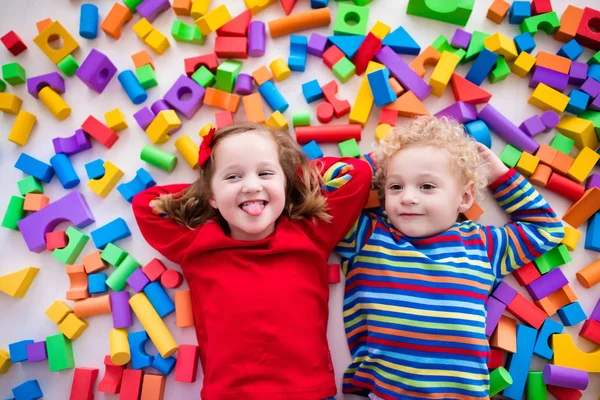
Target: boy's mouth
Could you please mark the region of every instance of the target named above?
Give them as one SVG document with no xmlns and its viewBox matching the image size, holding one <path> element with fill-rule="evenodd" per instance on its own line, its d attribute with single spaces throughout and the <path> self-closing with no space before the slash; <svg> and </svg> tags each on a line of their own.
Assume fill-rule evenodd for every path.
<svg viewBox="0 0 600 400">
<path fill-rule="evenodd" d="M 255 216 L 259 216 L 262 212 L 268 203 L 267 201 L 261 200 L 253 200 L 249 201 L 246 201 L 241 203 L 239 206 L 243 211 L 250 215 Z"/>
</svg>

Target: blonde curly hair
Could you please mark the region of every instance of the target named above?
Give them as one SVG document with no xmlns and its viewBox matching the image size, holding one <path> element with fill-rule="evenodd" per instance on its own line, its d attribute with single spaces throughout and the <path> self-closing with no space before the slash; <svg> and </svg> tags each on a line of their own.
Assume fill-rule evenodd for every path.
<svg viewBox="0 0 600 400">
<path fill-rule="evenodd" d="M 449 156 L 461 182 L 465 184 L 474 182 L 475 201 L 481 201 L 483 197 L 483 192 L 487 185 L 487 180 L 483 171 L 486 164 L 481 158 L 477 149 L 477 142 L 465 132 L 463 125 L 446 117 L 422 116 L 414 119 L 406 125 L 394 128 L 387 137 L 380 142 L 374 154 L 377 169 L 374 178 L 374 185 L 378 192 L 380 198 L 384 200 L 385 180 L 387 173 L 387 163 L 392 156 L 402 149 L 411 146 L 434 146 L 445 150 Z"/>
</svg>

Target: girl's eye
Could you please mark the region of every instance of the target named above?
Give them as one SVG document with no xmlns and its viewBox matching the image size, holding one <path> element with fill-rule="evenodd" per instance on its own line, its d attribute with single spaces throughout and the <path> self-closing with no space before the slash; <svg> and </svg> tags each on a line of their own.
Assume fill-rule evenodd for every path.
<svg viewBox="0 0 600 400">
<path fill-rule="evenodd" d="M 402 190 L 402 186 L 398 184 L 394 184 L 390 186 L 390 189 L 393 190 Z"/>
<path fill-rule="evenodd" d="M 435 189 L 435 186 L 431 184 L 424 184 L 420 187 L 425 190 L 430 190 Z"/>
<path fill-rule="evenodd" d="M 230 175 L 229 175 L 224 179 L 229 180 L 237 179 L 241 176 L 234 174 Z"/>
<path fill-rule="evenodd" d="M 264 171 L 260 173 L 259 172 L 259 176 L 269 176 L 274 175 L 274 173 L 270 171 Z"/>
</svg>

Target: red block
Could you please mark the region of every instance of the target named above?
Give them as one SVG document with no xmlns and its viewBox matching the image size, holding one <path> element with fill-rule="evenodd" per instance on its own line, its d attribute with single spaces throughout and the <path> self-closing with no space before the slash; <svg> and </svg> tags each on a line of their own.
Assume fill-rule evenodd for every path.
<svg viewBox="0 0 600 400">
<path fill-rule="evenodd" d="M 387 124 L 391 126 L 395 126 L 397 121 L 398 115 L 398 111 L 393 109 L 386 108 L 382 108 L 380 114 L 380 116 L 378 124 Z"/>
<path fill-rule="evenodd" d="M 97 379 L 99 370 L 96 368 L 91 368 L 77 367 L 74 371 L 71 389 L 69 400 L 94 400 L 94 387 L 96 379 Z"/>
<path fill-rule="evenodd" d="M 513 315 L 523 322 L 538 330 L 548 316 L 543 310 L 542 310 L 519 293 L 517 294 L 510 304 L 507 306 L 507 310 Z"/>
<path fill-rule="evenodd" d="M 499 349 L 490 348 L 487 365 L 490 371 L 499 367 L 504 366 L 503 351 Z"/>
<path fill-rule="evenodd" d="M 218 58 L 231 58 L 246 59 L 248 56 L 248 40 L 246 37 L 218 36 L 215 38 L 214 51 Z"/>
<path fill-rule="evenodd" d="M 92 116 L 89 116 L 81 126 L 84 131 L 106 147 L 110 149 L 119 138 L 114 131 Z"/>
<path fill-rule="evenodd" d="M 585 6 L 583 13 L 576 35 L 576 40 L 582 45 L 594 50 L 600 50 L 600 31 L 599 27 L 600 11 Z"/>
<path fill-rule="evenodd" d="M 579 335 L 587 340 L 596 344 L 600 344 L 600 322 L 594 319 L 588 319 L 584 324 L 581 329 Z"/>
<path fill-rule="evenodd" d="M 119 398 L 119 400 L 138 400 L 141 393 L 142 381 L 144 372 L 141 370 L 126 369 L 123 372 L 121 383 L 121 388 Z"/>
<path fill-rule="evenodd" d="M 531 4 L 531 14 L 532 16 L 546 13 L 551 12 L 553 11 L 552 7 L 551 2 L 550 0 L 533 0 Z"/>
<path fill-rule="evenodd" d="M 6 48 L 15 56 L 19 55 L 22 52 L 27 49 L 27 47 L 20 37 L 13 31 L 11 30 L 3 36 L 0 39 Z"/>
<path fill-rule="evenodd" d="M 248 9 L 232 19 L 216 31 L 217 36 L 229 36 L 246 37 L 249 25 L 252 17 L 251 13 L 252 12 Z"/>
<path fill-rule="evenodd" d="M 346 55 L 337 47 L 338 46 L 333 45 L 327 49 L 322 55 L 323 62 L 328 68 L 332 69 L 335 64 Z"/>
<path fill-rule="evenodd" d="M 324 96 L 327 102 L 329 102 L 333 107 L 336 118 L 340 118 L 340 117 L 349 113 L 351 108 L 350 103 L 346 100 L 341 100 L 337 99 L 338 86 L 337 81 L 333 80 L 321 87 Z"/>
<path fill-rule="evenodd" d="M 161 276 L 161 283 L 165 288 L 175 289 L 182 285 L 183 279 L 181 273 L 177 271 L 172 269 L 167 269 Z"/>
<path fill-rule="evenodd" d="M 582 393 L 579 390 L 560 387 L 551 385 L 546 386 L 548 392 L 554 396 L 558 400 L 578 400 L 582 397 Z"/>
<path fill-rule="evenodd" d="M 142 272 L 149 278 L 151 282 L 153 282 L 160 278 L 162 274 L 166 269 L 163 263 L 155 258 L 142 268 Z"/>
<path fill-rule="evenodd" d="M 283 8 L 286 15 L 290 15 L 290 14 L 295 6 L 297 1 L 298 0 L 281 0 L 281 3 Z"/>
<path fill-rule="evenodd" d="M 198 359 L 198 346 L 194 345 L 179 345 L 178 354 L 175 370 L 175 375 L 174 380 L 178 382 L 192 383 L 195 382 L 196 378 Z"/>
<path fill-rule="evenodd" d="M 227 110 L 221 110 L 223 111 L 216 112 L 215 115 L 215 120 L 216 128 L 218 129 L 233 124 L 233 116 L 231 112 Z"/>
<path fill-rule="evenodd" d="M 110 355 L 106 355 L 104 360 L 105 368 L 105 372 L 104 376 L 97 386 L 97 391 L 112 394 L 118 394 L 120 390 L 124 366 L 117 366 L 112 363 Z"/>
<path fill-rule="evenodd" d="M 64 248 L 68 245 L 68 241 L 65 230 L 59 231 L 46 232 L 46 244 L 47 250 L 51 250 Z"/>
<path fill-rule="evenodd" d="M 453 72 L 451 79 L 452 90 L 456 101 L 466 102 L 472 104 L 476 104 L 487 103 L 493 95 L 478 86 L 459 75 Z"/>
<path fill-rule="evenodd" d="M 212 53 L 203 55 L 184 59 L 184 66 L 186 73 L 190 78 L 193 73 L 202 66 L 204 66 L 208 69 L 214 74 L 218 66 L 218 60 L 216 54 Z"/>
<path fill-rule="evenodd" d="M 369 32 L 359 48 L 352 59 L 352 63 L 356 66 L 356 74 L 361 75 L 366 69 L 368 64 L 374 57 L 378 53 L 382 46 L 382 40 L 380 39 L 371 32 Z"/>
<path fill-rule="evenodd" d="M 521 286 L 525 286 L 529 284 L 541 276 L 538 270 L 533 263 L 529 263 L 514 271 L 513 275 L 518 282 Z"/>
</svg>

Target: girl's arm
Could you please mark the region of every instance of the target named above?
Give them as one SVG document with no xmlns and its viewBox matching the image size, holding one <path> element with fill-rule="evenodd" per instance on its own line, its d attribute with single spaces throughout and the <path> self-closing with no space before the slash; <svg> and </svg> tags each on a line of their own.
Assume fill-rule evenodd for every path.
<svg viewBox="0 0 600 400">
<path fill-rule="evenodd" d="M 136 195 L 132 202 L 133 212 L 141 232 L 144 237 L 149 244 L 168 259 L 174 262 L 179 263 L 184 252 L 189 246 L 197 234 L 197 230 L 192 230 L 179 224 L 173 220 L 155 213 L 152 207 L 152 201 L 156 199 L 162 194 L 177 193 L 189 186 L 188 184 L 174 184 L 176 185 L 158 186 L 152 187 Z"/>
</svg>

